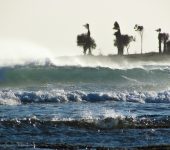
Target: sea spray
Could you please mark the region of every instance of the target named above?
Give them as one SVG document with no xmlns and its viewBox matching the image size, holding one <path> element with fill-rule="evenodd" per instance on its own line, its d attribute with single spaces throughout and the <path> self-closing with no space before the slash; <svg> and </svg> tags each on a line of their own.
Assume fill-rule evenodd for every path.
<svg viewBox="0 0 170 150">
<path fill-rule="evenodd" d="M 0 67 L 12 66 L 21 65 L 32 64 L 43 65 L 50 60 L 51 61 L 53 61 L 54 57 L 53 53 L 48 49 L 38 45 L 31 42 L 26 41 L 19 39 L 0 39 L 0 47 L 1 51 L 0 60 Z"/>
</svg>

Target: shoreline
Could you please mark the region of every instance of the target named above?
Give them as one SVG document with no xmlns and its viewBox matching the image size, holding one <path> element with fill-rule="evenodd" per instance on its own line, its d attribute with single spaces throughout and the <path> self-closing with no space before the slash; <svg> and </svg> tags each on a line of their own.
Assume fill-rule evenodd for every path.
<svg viewBox="0 0 170 150">
<path fill-rule="evenodd" d="M 154 52 L 148 52 L 150 53 L 137 54 L 133 54 L 119 55 L 115 54 L 103 55 L 78 55 L 81 57 L 112 57 L 110 58 L 114 57 L 117 58 L 115 57 L 124 58 L 130 58 L 128 59 L 133 58 L 135 59 L 136 58 L 141 58 L 150 57 L 150 58 L 154 57 L 158 58 L 156 57 L 166 57 L 170 58 L 170 54 L 161 53 L 161 54 Z M 73 57 L 75 56 L 70 56 Z M 64 55 L 63 57 L 65 57 Z"/>
<path fill-rule="evenodd" d="M 85 63 L 92 63 L 92 64 L 96 62 L 97 63 L 102 63 L 106 62 L 107 63 L 109 62 L 110 64 L 114 63 L 114 62 L 119 64 L 131 62 L 130 63 L 142 62 L 146 63 L 148 62 L 165 63 L 163 62 L 168 63 L 166 62 L 170 63 L 170 54 L 165 54 L 163 53 L 161 54 L 153 52 L 151 53 L 138 54 L 120 55 L 115 55 L 117 54 L 109 55 L 86 55 L 68 56 L 59 56 L 55 58 L 64 62 L 67 60 L 68 61 L 69 59 L 69 61 L 67 64 L 71 64 L 69 62 L 73 62 L 75 61 L 73 60 L 79 60 Z"/>
</svg>

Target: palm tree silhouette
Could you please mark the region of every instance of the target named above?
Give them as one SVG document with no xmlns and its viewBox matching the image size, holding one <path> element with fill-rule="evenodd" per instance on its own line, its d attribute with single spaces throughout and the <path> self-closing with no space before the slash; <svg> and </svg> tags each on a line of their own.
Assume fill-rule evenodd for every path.
<svg viewBox="0 0 170 150">
<path fill-rule="evenodd" d="M 113 29 L 117 31 L 114 33 L 114 34 L 116 38 L 116 40 L 114 40 L 114 44 L 118 49 L 118 55 L 123 55 L 123 50 L 122 37 L 120 29 L 120 27 L 117 21 L 114 23 L 114 25 Z"/>
<path fill-rule="evenodd" d="M 167 44 L 167 53 L 170 53 L 170 41 L 167 41 L 166 46 Z"/>
<path fill-rule="evenodd" d="M 164 46 L 163 49 L 163 53 L 167 53 L 168 49 L 168 45 L 167 47 L 168 44 L 167 43 L 169 38 L 169 34 L 167 33 L 161 33 L 161 28 L 158 29 L 154 31 L 158 32 L 159 48 L 159 53 L 162 53 L 161 46 L 162 42 Z"/>
<path fill-rule="evenodd" d="M 142 26 L 140 26 L 136 24 L 134 28 L 136 32 L 137 31 L 138 31 L 140 35 L 141 39 L 141 53 L 142 55 L 143 47 L 143 35 L 144 27 Z"/>
<path fill-rule="evenodd" d="M 81 47 L 83 47 L 83 52 L 85 56 L 87 50 L 89 50 L 89 53 L 87 54 L 92 55 L 91 49 L 95 49 L 96 48 L 96 44 L 94 39 L 90 36 L 90 32 L 89 25 L 88 23 L 83 26 L 88 30 L 86 34 L 84 34 L 84 33 L 77 36 L 77 45 Z"/>
<path fill-rule="evenodd" d="M 158 28 L 158 29 L 154 31 L 158 32 L 158 36 L 159 46 L 159 53 L 162 53 L 161 46 L 162 39 L 161 28 Z"/>
<path fill-rule="evenodd" d="M 164 47 L 163 52 L 166 53 L 167 51 L 167 42 L 169 38 L 169 34 L 167 33 L 162 33 L 162 41 L 164 45 Z"/>
<path fill-rule="evenodd" d="M 130 43 L 133 41 L 135 41 L 135 38 L 132 36 L 130 36 L 126 34 L 125 35 L 121 35 L 122 42 L 123 50 L 126 46 L 127 54 L 129 54 L 129 51 L 128 51 L 130 47 Z M 114 46 L 118 47 L 118 42 L 116 38 L 114 41 Z"/>
<path fill-rule="evenodd" d="M 114 33 L 114 34 L 116 38 L 114 41 L 114 47 L 115 45 L 118 49 L 118 55 L 123 55 L 124 50 L 125 46 L 127 50 L 127 54 L 130 52 L 128 52 L 130 45 L 130 44 L 132 41 L 136 41 L 135 40 L 133 36 L 130 36 L 126 34 L 125 35 L 121 34 L 120 27 L 117 21 L 116 23 L 115 21 L 113 29 L 117 31 Z"/>
</svg>

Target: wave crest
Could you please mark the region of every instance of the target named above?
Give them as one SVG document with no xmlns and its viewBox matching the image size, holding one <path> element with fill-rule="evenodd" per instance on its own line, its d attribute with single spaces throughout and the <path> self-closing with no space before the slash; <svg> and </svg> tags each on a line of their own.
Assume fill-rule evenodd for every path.
<svg viewBox="0 0 170 150">
<path fill-rule="evenodd" d="M 91 93 L 80 91 L 69 91 L 69 92 L 62 90 L 41 91 L 14 91 L 10 90 L 8 91 L 4 90 L 6 91 L 0 91 L 0 104 L 5 105 L 3 104 L 12 105 L 17 104 L 38 103 L 53 103 L 74 102 L 95 102 L 116 101 L 123 102 L 144 103 L 170 103 L 170 91 L 158 92 L 136 92 L 138 91 L 130 92 L 109 92 L 105 93 L 99 92 L 89 92 Z"/>
<path fill-rule="evenodd" d="M 79 67 L 68 66 L 62 67 L 57 67 L 49 65 L 50 66 L 20 66 L 12 68 L 7 67 L 3 68 L 0 68 L 0 85 L 4 87 L 5 86 L 17 86 L 42 85 L 46 84 L 65 83 L 105 83 L 114 85 L 118 86 L 122 84 L 124 85 L 129 84 L 133 84 L 143 86 L 148 85 L 152 85 L 150 86 L 157 84 L 158 86 L 163 85 L 165 86 L 169 84 L 170 78 L 168 78 L 170 71 L 170 69 L 165 68 L 163 69 L 151 69 L 151 70 L 139 68 L 129 69 L 123 70 L 117 69 L 103 68 L 99 67 L 95 68 L 83 67 L 85 68 Z"/>
<path fill-rule="evenodd" d="M 169 128 L 170 126 L 170 117 L 168 116 L 151 116 L 147 115 L 149 116 L 140 116 L 136 118 L 130 117 L 121 117 L 119 116 L 114 118 L 110 117 L 104 118 L 84 119 L 77 119 L 79 120 L 68 118 L 63 119 L 58 119 L 54 118 L 51 120 L 42 120 L 35 117 L 35 116 L 31 118 L 15 119 L 1 119 L 0 122 L 1 126 L 13 126 L 11 127 L 18 126 L 25 126 L 25 125 L 29 126 L 38 127 L 42 126 L 46 126 L 50 127 L 50 126 L 54 127 L 58 126 L 62 125 L 61 126 L 65 125 L 66 126 L 76 127 L 90 129 L 103 129 L 101 130 L 110 129 L 116 129 L 135 128 Z"/>
</svg>

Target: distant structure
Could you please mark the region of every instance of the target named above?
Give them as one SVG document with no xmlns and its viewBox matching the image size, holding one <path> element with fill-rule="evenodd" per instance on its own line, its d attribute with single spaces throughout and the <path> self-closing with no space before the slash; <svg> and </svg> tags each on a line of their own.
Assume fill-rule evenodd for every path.
<svg viewBox="0 0 170 150">
<path fill-rule="evenodd" d="M 136 24 L 134 28 L 136 32 L 137 31 L 138 31 L 140 35 L 141 39 L 141 53 L 142 55 L 143 47 L 143 35 L 144 27 Z"/>
<path fill-rule="evenodd" d="M 94 39 L 91 37 L 90 32 L 89 24 L 85 24 L 84 27 L 88 30 L 86 34 L 84 34 L 84 33 L 77 36 L 77 45 L 81 47 L 83 47 L 83 52 L 85 56 L 87 51 L 88 50 L 89 50 L 88 54 L 91 55 L 92 55 L 92 51 L 91 50 L 96 48 L 96 44 Z"/>
<path fill-rule="evenodd" d="M 115 21 L 113 29 L 117 31 L 114 33 L 114 34 L 116 38 L 114 41 L 114 47 L 115 45 L 118 49 L 118 55 L 123 55 L 125 46 L 127 50 L 127 54 L 130 52 L 128 52 L 130 45 L 130 44 L 133 40 L 134 41 L 136 40 L 132 37 L 134 36 L 130 36 L 126 34 L 127 35 L 122 35 L 120 29 L 120 27 L 117 21 L 116 23 Z"/>
</svg>

